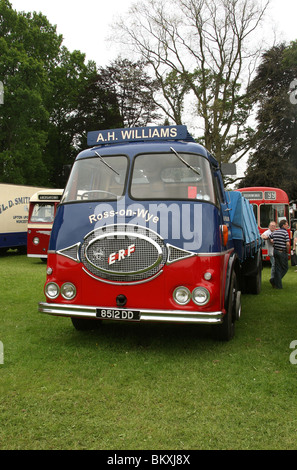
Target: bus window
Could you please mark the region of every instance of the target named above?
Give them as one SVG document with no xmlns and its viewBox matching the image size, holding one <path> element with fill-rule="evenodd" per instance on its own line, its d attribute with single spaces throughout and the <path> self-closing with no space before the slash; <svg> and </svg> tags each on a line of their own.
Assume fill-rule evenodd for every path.
<svg viewBox="0 0 297 470">
<path fill-rule="evenodd" d="M 52 204 L 42 203 L 35 203 L 34 207 L 33 208 L 32 214 L 30 218 L 30 222 L 37 222 L 52 223 L 54 219 L 55 206 L 52 202 Z"/>
<path fill-rule="evenodd" d="M 281 221 L 279 220 L 285 219 L 289 220 L 289 206 L 285 204 L 265 204 L 260 205 L 260 227 L 265 228 L 269 226 L 270 221 L 274 220 L 277 224 Z"/>
</svg>

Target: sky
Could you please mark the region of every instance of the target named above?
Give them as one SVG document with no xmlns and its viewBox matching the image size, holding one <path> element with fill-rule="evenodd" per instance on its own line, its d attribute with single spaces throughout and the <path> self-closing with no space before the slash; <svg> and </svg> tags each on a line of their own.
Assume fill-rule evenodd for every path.
<svg viewBox="0 0 297 470">
<path fill-rule="evenodd" d="M 64 39 L 63 44 L 71 51 L 77 49 L 86 54 L 86 59 L 95 61 L 98 66 L 107 66 L 121 54 L 120 46 L 108 43 L 107 38 L 110 33 L 110 26 L 116 16 L 125 13 L 134 0 L 25 0 L 9 0 L 13 8 L 18 11 L 23 11 L 27 12 L 32 11 L 42 12 L 48 19 L 50 23 L 57 26 L 57 32 L 62 35 Z M 280 38 L 287 42 L 297 39 L 297 0 L 271 0 L 271 4 L 269 12 L 270 19 L 266 22 L 267 33 L 270 33 L 273 28 L 277 28 Z"/>
<path fill-rule="evenodd" d="M 27 12 L 32 11 L 42 12 L 47 18 L 51 24 L 57 26 L 57 33 L 63 36 L 63 43 L 71 53 L 75 48 L 86 54 L 86 60 L 93 60 L 99 66 L 106 67 L 122 53 L 119 45 L 109 43 L 107 39 L 111 32 L 111 25 L 116 16 L 126 13 L 135 0 L 9 0 L 14 10 Z M 263 31 L 259 30 L 259 42 L 267 38 L 268 44 L 267 48 L 271 47 L 275 31 L 278 39 L 276 43 L 283 41 L 288 43 L 297 40 L 297 0 L 271 0 Z M 246 168 L 247 157 L 237 164 L 237 176 L 243 176 Z"/>
</svg>

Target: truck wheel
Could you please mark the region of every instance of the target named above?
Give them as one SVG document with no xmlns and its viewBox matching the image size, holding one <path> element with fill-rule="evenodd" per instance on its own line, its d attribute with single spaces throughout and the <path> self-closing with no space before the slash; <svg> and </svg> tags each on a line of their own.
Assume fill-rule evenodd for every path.
<svg viewBox="0 0 297 470">
<path fill-rule="evenodd" d="M 243 274 L 244 283 L 244 293 L 248 294 L 257 295 L 261 292 L 262 278 L 262 253 L 260 250 L 253 259 L 246 260 L 245 265 L 245 270 L 246 274 Z"/>
<path fill-rule="evenodd" d="M 223 320 L 223 323 L 214 327 L 215 335 L 218 340 L 225 341 L 230 341 L 234 337 L 235 331 L 235 320 L 240 318 L 241 308 L 240 298 L 241 300 L 240 292 L 237 288 L 237 278 L 234 272 L 232 274 L 230 287 L 228 301 L 228 305 L 226 313 Z"/>
<path fill-rule="evenodd" d="M 72 323 L 76 330 L 80 331 L 93 330 L 100 328 L 101 322 L 100 320 L 87 319 L 83 318 L 71 317 L 71 319 Z"/>
<path fill-rule="evenodd" d="M 262 271 L 260 270 L 253 276 L 247 276 L 245 277 L 246 289 L 246 293 L 248 294 L 257 295 L 259 294 L 261 290 L 262 278 Z"/>
</svg>

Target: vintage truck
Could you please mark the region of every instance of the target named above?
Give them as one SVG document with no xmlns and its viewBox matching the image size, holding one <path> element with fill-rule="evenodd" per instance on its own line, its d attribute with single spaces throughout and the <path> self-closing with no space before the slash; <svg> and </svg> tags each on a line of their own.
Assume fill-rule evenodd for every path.
<svg viewBox="0 0 297 470">
<path fill-rule="evenodd" d="M 49 245 L 45 289 L 46 301 L 39 302 L 39 311 L 47 314 L 70 317 L 76 329 L 95 328 L 107 321 L 146 322 L 158 322 L 213 325 L 216 337 L 228 341 L 234 336 L 234 327 L 241 314 L 241 291 L 258 294 L 261 286 L 261 240 L 251 206 L 238 192 L 228 192 L 224 190 L 222 173 L 217 160 L 202 146 L 196 143 L 185 126 L 153 126 L 142 128 L 114 129 L 87 133 L 89 149 L 79 153 L 74 163 L 54 221 Z"/>
</svg>

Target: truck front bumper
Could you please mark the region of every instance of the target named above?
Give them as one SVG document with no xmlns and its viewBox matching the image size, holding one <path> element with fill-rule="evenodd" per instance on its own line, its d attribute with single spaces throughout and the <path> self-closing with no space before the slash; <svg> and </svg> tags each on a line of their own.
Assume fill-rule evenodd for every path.
<svg viewBox="0 0 297 470">
<path fill-rule="evenodd" d="M 102 316 L 98 316 L 98 310 L 107 312 L 105 319 L 103 320 L 112 320 L 119 321 L 126 320 L 143 322 L 144 321 L 179 323 L 218 324 L 222 323 L 224 314 L 220 311 L 210 312 L 176 310 L 160 310 L 140 309 L 137 311 L 139 318 L 136 320 L 130 320 L 129 313 L 131 310 L 119 308 L 119 309 L 107 307 L 84 306 L 78 305 L 60 304 L 41 302 L 40 301 L 38 310 L 42 313 L 58 316 L 67 317 L 76 317 L 92 319 L 102 319 Z M 120 320 L 117 319 L 115 312 L 121 312 Z"/>
</svg>

